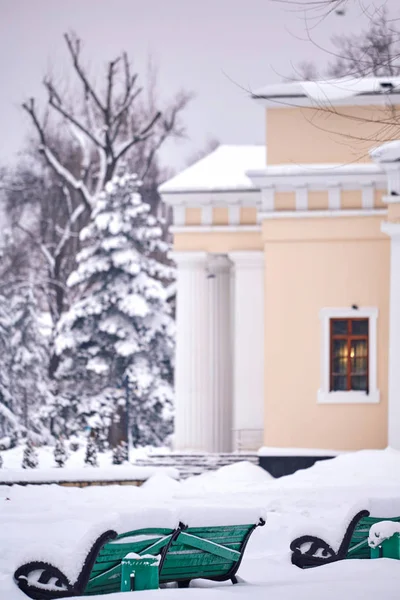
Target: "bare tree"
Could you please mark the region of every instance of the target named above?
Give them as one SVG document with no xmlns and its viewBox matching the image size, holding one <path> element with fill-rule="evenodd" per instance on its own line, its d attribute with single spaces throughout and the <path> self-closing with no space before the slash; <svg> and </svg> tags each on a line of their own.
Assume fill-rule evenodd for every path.
<svg viewBox="0 0 400 600">
<path fill-rule="evenodd" d="M 39 150 L 49 169 L 34 175 L 29 173 L 29 167 L 19 171 L 15 188 L 20 190 L 8 195 L 8 207 L 13 206 L 14 216 L 18 213 L 18 206 L 37 206 L 36 219 L 26 230 L 26 234 L 42 253 L 48 269 L 49 281 L 54 281 L 51 302 L 53 317 L 57 320 L 65 306 L 65 282 L 73 265 L 74 257 L 79 247 L 79 231 L 86 224 L 99 192 L 112 177 L 121 161 L 129 162 L 131 170 L 136 172 L 143 181 L 143 193 L 157 212 L 159 200 L 157 186 L 162 175 L 158 162 L 158 152 L 166 140 L 172 137 L 182 137 L 185 133 L 180 116 L 190 100 L 191 94 L 179 92 L 163 111 L 159 107 L 156 84 L 156 71 L 151 68 L 148 89 L 140 86 L 127 55 L 123 53 L 108 63 L 102 87 L 98 89 L 82 59 L 82 41 L 74 34 L 66 34 L 65 39 L 72 66 L 72 79 L 78 83 L 77 95 L 72 98 L 58 86 L 53 76 L 46 77 L 44 83 L 47 93 L 47 103 L 44 118 L 40 117 L 34 97 L 23 103 L 23 108 L 30 117 L 39 138 Z M 35 178 L 35 185 L 24 185 Z"/>
<path fill-rule="evenodd" d="M 71 217 L 71 225 L 85 209 L 91 210 L 96 200 L 96 195 L 112 177 L 119 162 L 129 156 L 129 152 L 136 146 L 151 141 L 146 146 L 146 160 L 139 176 L 144 177 L 151 165 L 159 149 L 168 137 L 182 134 L 182 127 L 179 121 L 180 114 L 190 100 L 190 94 L 180 92 L 165 111 L 161 111 L 153 101 L 150 106 L 138 102 L 144 90 L 138 84 L 138 73 L 132 73 L 132 67 L 126 52 L 109 62 L 106 72 L 104 89 L 99 93 L 83 63 L 81 54 L 82 42 L 75 34 L 65 34 L 65 39 L 72 64 L 74 75 L 81 87 L 81 99 L 68 106 L 64 101 L 62 92 L 58 87 L 53 77 L 48 77 L 43 81 L 48 94 L 47 115 L 56 115 L 66 124 L 81 148 L 81 161 L 79 173 L 75 173 L 64 165 L 48 138 L 46 130 L 46 122 L 41 121 L 38 114 L 35 99 L 31 98 L 23 104 L 23 108 L 29 115 L 39 136 L 40 150 L 49 165 L 65 183 L 79 193 L 81 202 Z"/>
<path fill-rule="evenodd" d="M 358 77 L 385 76 L 395 76 L 400 74 L 400 31 L 395 20 L 389 18 L 386 8 L 383 6 L 371 15 L 368 28 L 359 35 L 344 35 L 333 37 L 333 42 L 335 49 L 335 54 L 332 61 L 327 70 L 327 75 L 331 77 L 341 77 L 345 76 Z"/>
<path fill-rule="evenodd" d="M 136 172 L 143 181 L 142 193 L 156 214 L 159 209 L 160 198 L 156 189 L 164 175 L 159 163 L 159 150 L 168 139 L 185 136 L 181 115 L 191 99 L 191 94 L 181 91 L 164 106 L 160 107 L 156 70 L 150 65 L 146 85 L 140 85 L 138 74 L 134 72 L 127 54 L 123 53 L 108 63 L 101 83 L 97 85 L 82 58 L 82 42 L 74 33 L 64 35 L 71 64 L 71 76 L 68 80 L 68 91 L 62 88 L 53 75 L 46 77 L 43 82 L 47 93 L 47 104 L 41 110 L 33 97 L 21 105 L 30 118 L 39 140 L 28 145 L 27 160 L 20 163 L 7 184 L 6 205 L 21 247 L 35 258 L 37 271 L 41 274 L 35 279 L 42 285 L 55 324 L 69 303 L 66 281 L 75 264 L 75 255 L 80 248 L 79 233 L 88 221 L 98 195 L 122 163 L 128 164 L 129 171 Z M 52 364 L 49 371 L 54 372 L 58 365 Z"/>
<path fill-rule="evenodd" d="M 200 160 L 215 150 L 220 144 L 219 140 L 214 137 L 209 137 L 203 147 L 191 154 L 186 162 L 186 166 L 189 166 Z"/>
</svg>

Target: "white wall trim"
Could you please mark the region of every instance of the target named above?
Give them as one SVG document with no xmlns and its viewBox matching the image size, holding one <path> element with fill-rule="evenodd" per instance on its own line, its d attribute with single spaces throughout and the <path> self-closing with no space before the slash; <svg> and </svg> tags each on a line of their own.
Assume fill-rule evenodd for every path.
<svg viewBox="0 0 400 600">
<path fill-rule="evenodd" d="M 321 309 L 320 313 L 321 325 L 322 329 L 321 334 L 321 377 L 320 388 L 317 395 L 317 402 L 323 404 L 340 404 L 379 403 L 380 399 L 380 395 L 377 385 L 377 328 L 378 308 L 374 307 L 362 307 L 357 309 L 347 308 L 338 308 L 331 307 Z M 354 391 L 330 391 L 330 318 L 369 318 L 369 346 L 368 350 L 369 362 L 369 393 Z"/>
<path fill-rule="evenodd" d="M 201 264 L 206 263 L 208 259 L 208 255 L 207 252 L 191 251 L 172 251 L 168 253 L 168 257 L 177 264 L 182 265 L 188 264 L 187 265 L 197 264 L 195 263 Z"/>
<path fill-rule="evenodd" d="M 326 102 L 326 105 L 313 99 L 306 95 L 300 96 L 292 96 L 288 95 L 272 97 L 252 96 L 252 99 L 270 109 L 279 108 L 286 108 L 309 107 L 321 111 L 332 112 L 332 106 L 372 106 L 383 105 L 391 106 L 400 101 L 398 92 L 392 92 L 390 93 L 368 94 L 351 96 L 343 99 L 330 100 Z"/>
<path fill-rule="evenodd" d="M 259 222 L 265 219 L 276 219 L 311 218 L 356 217 L 370 217 L 387 214 L 387 209 L 373 209 L 369 210 L 365 209 L 347 209 L 343 210 L 324 210 L 302 211 L 276 211 L 272 213 L 267 212 L 263 212 L 258 215 L 258 220 Z"/>
<path fill-rule="evenodd" d="M 400 203 L 400 196 L 396 195 L 386 195 L 382 197 L 382 202 L 389 204 L 396 204 Z"/>
<path fill-rule="evenodd" d="M 170 227 L 170 232 L 174 234 L 181 233 L 196 233 L 227 232 L 261 232 L 261 225 L 217 225 L 205 226 L 195 225 L 193 226 L 174 226 Z"/>
<path fill-rule="evenodd" d="M 213 219 L 213 207 L 210 205 L 206 205 L 201 208 L 201 224 L 205 226 L 207 226 L 212 225 Z"/>
<path fill-rule="evenodd" d="M 182 226 L 185 224 L 186 212 L 185 206 L 181 205 L 174 205 L 173 208 L 173 222 L 175 226 Z"/>
<path fill-rule="evenodd" d="M 365 209 L 373 209 L 374 205 L 375 187 L 372 185 L 363 185 L 362 188 L 362 208 Z"/>
<path fill-rule="evenodd" d="M 231 226 L 235 225 L 235 226 L 240 224 L 240 210 L 241 208 L 239 204 L 235 204 L 237 205 L 231 205 L 228 207 L 229 221 L 229 225 Z"/>
<path fill-rule="evenodd" d="M 389 237 L 394 238 L 400 238 L 400 223 L 398 222 L 383 221 L 381 224 L 381 231 L 389 236 Z"/>
<path fill-rule="evenodd" d="M 365 392 L 351 391 L 337 391 L 323 392 L 322 390 L 318 390 L 317 400 L 318 404 L 376 404 L 380 402 L 380 395 L 378 391 L 373 393 L 369 392 L 368 396 Z"/>
<path fill-rule="evenodd" d="M 381 225 L 381 230 L 390 237 L 390 299 L 389 322 L 389 379 L 388 402 L 388 443 L 392 448 L 400 449 L 400 404 L 399 400 L 400 384 L 400 371 L 399 367 L 400 361 L 400 257 L 400 222 L 383 222 Z"/>
<path fill-rule="evenodd" d="M 332 186 L 328 188 L 328 204 L 329 210 L 340 210 L 341 208 L 341 190 L 339 185 L 335 185 L 337 186 Z"/>
<path fill-rule="evenodd" d="M 264 265 L 265 256 L 263 251 L 237 251 L 229 252 L 228 256 L 234 265 L 249 267 L 253 266 L 257 268 Z"/>
<path fill-rule="evenodd" d="M 332 164 L 293 164 L 271 165 L 262 169 L 247 171 L 247 175 L 255 187 L 261 189 L 262 194 L 267 187 L 281 191 L 292 191 L 298 187 L 305 186 L 312 190 L 322 191 L 334 186 L 340 185 L 343 190 L 359 190 L 363 186 L 373 185 L 382 190 L 387 190 L 387 177 L 383 168 L 379 165 L 372 163 L 345 165 L 332 163 Z"/>
<path fill-rule="evenodd" d="M 308 190 L 306 186 L 303 186 L 296 188 L 296 197 L 295 195 L 296 210 L 301 211 L 307 210 L 308 208 Z"/>
<path fill-rule="evenodd" d="M 261 190 L 261 206 L 263 211 L 273 211 L 275 207 L 275 189 L 272 187 L 266 187 Z"/>
</svg>

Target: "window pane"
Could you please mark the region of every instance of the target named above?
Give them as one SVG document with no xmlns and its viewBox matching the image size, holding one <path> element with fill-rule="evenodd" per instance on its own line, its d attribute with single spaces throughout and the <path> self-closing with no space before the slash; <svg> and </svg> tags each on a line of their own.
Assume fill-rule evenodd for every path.
<svg viewBox="0 0 400 600">
<path fill-rule="evenodd" d="M 368 362 L 366 358 L 358 358 L 351 361 L 351 373 L 354 375 L 366 375 L 368 370 Z"/>
<path fill-rule="evenodd" d="M 368 346 L 366 340 L 352 340 L 351 343 L 350 355 L 351 363 L 351 373 L 366 373 L 367 369 Z"/>
<path fill-rule="evenodd" d="M 363 391 L 367 391 L 367 376 L 365 375 L 357 375 L 351 377 L 351 382 L 352 390 Z"/>
<path fill-rule="evenodd" d="M 332 379 L 332 390 L 335 391 L 346 391 L 347 389 L 347 378 L 348 377 L 339 375 L 339 376 L 335 375 Z"/>
<path fill-rule="evenodd" d="M 332 331 L 333 335 L 347 335 L 348 331 L 348 320 L 333 319 L 332 322 Z"/>
<path fill-rule="evenodd" d="M 355 335 L 368 335 L 368 319 L 363 319 L 361 320 L 353 320 L 352 323 L 352 334 Z"/>
<path fill-rule="evenodd" d="M 333 373 L 338 374 L 345 374 L 347 371 L 348 349 L 346 340 L 334 339 L 333 342 L 333 350 L 332 365 Z"/>
</svg>

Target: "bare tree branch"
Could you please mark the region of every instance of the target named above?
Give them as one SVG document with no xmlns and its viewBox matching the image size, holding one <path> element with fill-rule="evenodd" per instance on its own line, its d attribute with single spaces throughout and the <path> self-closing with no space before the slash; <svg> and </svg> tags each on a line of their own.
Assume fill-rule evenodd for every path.
<svg viewBox="0 0 400 600">
<path fill-rule="evenodd" d="M 63 108 L 62 103 L 60 97 L 55 88 L 53 83 L 48 79 L 44 80 L 44 85 L 47 89 L 49 94 L 49 105 L 56 111 L 60 114 L 68 121 L 74 125 L 79 129 L 97 146 L 104 148 L 102 142 L 89 130 L 80 122 L 69 112 Z"/>
<path fill-rule="evenodd" d="M 145 140 L 151 135 L 151 130 L 155 124 L 160 118 L 162 113 L 159 110 L 153 117 L 147 125 L 142 129 L 140 133 L 135 135 L 132 139 L 125 143 L 119 150 L 115 157 L 116 162 L 121 158 L 131 149 L 133 145 Z"/>
<path fill-rule="evenodd" d="M 90 83 L 80 62 L 80 58 L 81 40 L 74 34 L 64 34 L 65 39 L 71 56 L 74 68 L 82 83 L 84 88 L 85 95 L 90 95 L 97 106 L 104 114 L 105 109 L 93 87 Z"/>
<path fill-rule="evenodd" d="M 88 209 L 91 209 L 93 200 L 88 190 L 83 182 L 76 179 L 72 173 L 62 165 L 50 148 L 47 143 L 45 132 L 39 121 L 36 112 L 34 99 L 32 97 L 29 102 L 23 103 L 22 107 L 30 116 L 39 135 L 41 143 L 39 149 L 45 157 L 47 162 L 60 177 L 78 191 L 79 191 L 85 204 Z"/>
</svg>

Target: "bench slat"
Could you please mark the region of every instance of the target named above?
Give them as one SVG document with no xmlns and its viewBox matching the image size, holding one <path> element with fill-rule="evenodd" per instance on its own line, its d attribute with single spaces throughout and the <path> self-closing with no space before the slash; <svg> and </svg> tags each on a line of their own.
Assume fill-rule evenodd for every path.
<svg viewBox="0 0 400 600">
<path fill-rule="evenodd" d="M 196 536 L 188 533 L 182 532 L 179 537 L 179 541 L 189 546 L 209 553 L 215 555 L 231 560 L 236 561 L 240 559 L 240 553 L 235 550 L 229 549 L 221 545 Z"/>
</svg>

